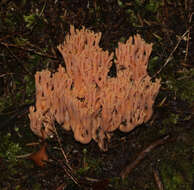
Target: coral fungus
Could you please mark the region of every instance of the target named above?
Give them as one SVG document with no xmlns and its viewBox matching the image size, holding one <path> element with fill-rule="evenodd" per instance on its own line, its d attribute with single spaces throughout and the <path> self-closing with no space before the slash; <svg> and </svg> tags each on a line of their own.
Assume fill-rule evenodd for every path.
<svg viewBox="0 0 194 190">
<path fill-rule="evenodd" d="M 149 120 L 152 114 L 152 107 L 160 87 L 160 80 L 158 79 L 153 83 L 147 72 L 148 61 L 152 48 L 152 44 L 146 44 L 138 34 L 134 38 L 130 37 L 126 43 L 119 43 L 115 53 L 115 63 L 117 71 L 116 77 L 112 77 L 108 76 L 113 60 L 113 53 L 111 54 L 107 51 L 102 50 L 99 45 L 101 33 L 95 33 L 84 28 L 79 30 L 71 26 L 70 30 L 70 34 L 66 35 L 65 42 L 57 47 L 62 55 L 65 62 L 66 67 L 64 68 L 60 65 L 57 71 L 51 75 L 51 71 L 45 70 L 36 73 L 35 77 L 36 89 L 36 103 L 35 108 L 31 106 L 29 115 L 31 128 L 34 133 L 41 136 L 42 125 L 44 125 L 44 135 L 48 136 L 52 133 L 52 129 L 55 121 L 59 123 L 64 129 L 73 131 L 75 139 L 82 143 L 89 143 L 93 138 L 102 150 L 108 149 L 106 143 L 110 136 L 109 133 L 119 129 L 124 132 L 128 132 L 132 130 L 137 126 Z"/>
</svg>

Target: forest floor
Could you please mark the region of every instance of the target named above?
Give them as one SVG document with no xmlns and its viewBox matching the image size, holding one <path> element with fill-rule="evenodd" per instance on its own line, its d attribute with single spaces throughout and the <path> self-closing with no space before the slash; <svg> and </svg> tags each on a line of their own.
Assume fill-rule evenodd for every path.
<svg viewBox="0 0 194 190">
<path fill-rule="evenodd" d="M 29 2 L 25 1 L 4 1 L 0 2 L 0 58 L 0 175 L 0 189 L 5 190 L 48 190 L 90 189 L 97 190 L 116 189 L 125 190 L 189 190 L 194 189 L 194 68 L 194 52 L 190 38 L 194 34 L 191 25 L 193 17 L 190 7 L 192 1 L 148 1 L 135 1 L 131 3 L 111 0 L 102 2 L 98 1 L 59 1 L 43 0 L 39 2 L 33 1 Z M 35 104 L 35 96 L 34 73 L 46 68 L 55 71 L 59 64 L 64 64 L 61 56 L 55 47 L 64 40 L 64 35 L 69 29 L 70 23 L 78 28 L 84 26 L 96 32 L 102 32 L 101 47 L 113 52 L 118 42 L 125 42 L 130 36 L 139 32 L 146 42 L 153 43 L 153 51 L 150 58 L 148 71 L 150 75 L 161 79 L 161 87 L 155 103 L 153 116 L 147 123 L 137 127 L 129 133 L 115 132 L 110 141 L 107 152 L 102 152 L 94 141 L 84 146 L 74 140 L 72 132 L 68 132 L 56 126 L 58 136 L 43 141 L 32 133 L 28 116 L 29 106 Z M 123 180 L 121 174 L 129 165 L 131 169 L 125 176 Z"/>
</svg>

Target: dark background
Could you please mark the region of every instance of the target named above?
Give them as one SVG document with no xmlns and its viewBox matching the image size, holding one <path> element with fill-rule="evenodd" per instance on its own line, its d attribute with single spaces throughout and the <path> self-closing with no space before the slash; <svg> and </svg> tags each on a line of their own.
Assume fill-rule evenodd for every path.
<svg viewBox="0 0 194 190">
<path fill-rule="evenodd" d="M 193 0 L 137 0 L 133 1 L 111 0 L 44 0 L 36 1 L 18 0 L 14 1 L 2 0 L 0 4 L 0 174 L 0 189 L 82 189 L 139 189 L 157 189 L 157 182 L 154 176 L 154 171 L 158 171 L 160 179 L 166 190 L 181 189 L 190 190 L 193 182 L 194 168 L 194 141 L 193 115 L 194 111 L 194 53 L 192 37 L 194 32 L 192 27 L 193 19 Z M 60 151 L 57 139 L 53 138 L 47 142 L 47 151 L 51 162 L 44 167 L 40 167 L 35 164 L 27 157 L 22 159 L 17 157 L 39 150 L 42 146 L 40 140 L 32 134 L 29 125 L 28 112 L 29 106 L 35 104 L 35 94 L 34 73 L 46 68 L 54 72 L 59 64 L 66 65 L 56 47 L 63 42 L 71 24 L 80 29 L 83 26 L 96 32 L 102 32 L 101 48 L 112 51 L 117 47 L 118 42 L 125 42 L 129 36 L 139 33 L 146 42 L 153 43 L 153 50 L 150 58 L 148 71 L 151 77 L 161 78 L 161 88 L 154 107 L 154 113 L 151 120 L 147 123 L 126 134 L 116 131 L 110 142 L 108 153 L 101 152 L 94 141 L 87 145 L 80 144 L 74 140 L 71 132 L 64 131 L 57 127 L 65 151 L 74 170 L 74 174 L 79 180 L 79 187 L 67 176 L 63 168 L 64 164 L 64 158 Z M 120 171 L 129 163 L 134 161 L 141 151 L 158 139 L 170 134 L 171 141 L 151 151 L 148 155 L 132 172 L 126 180 L 120 180 Z M 32 142 L 39 142 L 39 146 L 26 146 Z M 100 180 L 100 182 L 89 181 L 88 177 Z"/>
</svg>

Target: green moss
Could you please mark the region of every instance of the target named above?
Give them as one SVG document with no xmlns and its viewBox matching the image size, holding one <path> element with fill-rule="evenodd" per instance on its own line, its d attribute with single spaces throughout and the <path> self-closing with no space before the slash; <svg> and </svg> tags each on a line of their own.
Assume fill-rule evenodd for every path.
<svg viewBox="0 0 194 190">
<path fill-rule="evenodd" d="M 83 162 L 83 167 L 78 170 L 77 173 L 80 175 L 82 175 L 90 173 L 95 173 L 96 175 L 100 175 L 101 173 L 102 164 L 103 164 L 101 160 L 92 158 L 87 154 L 87 149 L 83 149 L 83 157 L 82 164 Z"/>
<path fill-rule="evenodd" d="M 12 141 L 11 138 L 11 134 L 9 133 L 1 139 L 0 148 L 0 157 L 10 161 L 14 161 L 13 162 L 17 161 L 16 156 L 21 150 L 22 149 L 19 144 Z"/>
<path fill-rule="evenodd" d="M 193 103 L 194 99 L 194 84 L 193 86 L 194 81 L 193 76 L 194 78 L 194 69 L 184 69 L 180 71 L 177 71 L 176 76 L 168 76 L 169 80 L 166 80 L 165 83 L 169 89 L 173 91 L 177 96 L 178 97 L 184 101 L 186 101 L 191 104 Z"/>
<path fill-rule="evenodd" d="M 166 161 L 162 163 L 160 168 L 162 180 L 164 185 L 164 188 L 167 190 L 182 190 L 182 189 L 186 190 L 190 190 L 192 185 L 192 168 L 188 161 L 185 160 L 181 163 L 183 164 L 178 164 L 177 165 L 176 160 L 166 160 Z M 178 157 L 177 160 L 179 159 Z"/>
</svg>

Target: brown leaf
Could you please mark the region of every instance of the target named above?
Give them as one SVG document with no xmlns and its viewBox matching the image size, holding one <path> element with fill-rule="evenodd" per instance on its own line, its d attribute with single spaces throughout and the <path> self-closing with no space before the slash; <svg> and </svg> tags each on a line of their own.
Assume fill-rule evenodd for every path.
<svg viewBox="0 0 194 190">
<path fill-rule="evenodd" d="M 47 145 L 45 142 L 40 149 L 40 150 L 36 152 L 31 154 L 29 157 L 29 159 L 33 160 L 34 161 L 36 165 L 41 167 L 45 166 L 45 162 L 43 161 L 48 161 L 48 156 L 46 151 L 46 147 Z"/>
</svg>

